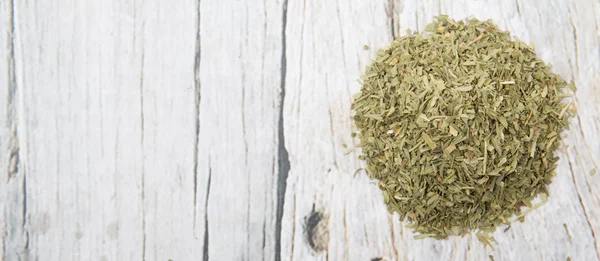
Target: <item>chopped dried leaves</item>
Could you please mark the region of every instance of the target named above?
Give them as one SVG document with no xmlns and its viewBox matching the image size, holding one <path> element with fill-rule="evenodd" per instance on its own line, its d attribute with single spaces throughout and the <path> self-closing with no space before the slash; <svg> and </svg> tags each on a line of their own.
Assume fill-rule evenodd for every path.
<svg viewBox="0 0 600 261">
<path fill-rule="evenodd" d="M 494 241 L 487 235 L 516 215 L 519 221 L 528 212 L 521 207 L 535 208 L 531 201 L 540 194 L 547 195 L 547 186 L 555 174 L 558 158 L 554 155 L 561 138 L 559 134 L 568 127 L 569 117 L 574 115 L 573 106 L 562 101 L 568 96 L 565 87 L 575 88 L 550 71 L 550 67 L 537 57 L 533 49 L 519 40 L 511 40 L 508 32 L 499 30 L 493 22 L 473 19 L 458 22 L 441 15 L 428 25 L 425 33 L 406 36 L 395 40 L 391 46 L 378 51 L 376 60 L 366 69 L 361 90 L 354 100 L 355 120 L 362 149 L 361 159 L 366 160 L 368 176 L 377 179 L 389 211 L 399 213 L 421 237 L 445 238 L 451 235 L 462 235 L 475 230 L 485 232 L 476 234 L 484 241 Z"/>
</svg>

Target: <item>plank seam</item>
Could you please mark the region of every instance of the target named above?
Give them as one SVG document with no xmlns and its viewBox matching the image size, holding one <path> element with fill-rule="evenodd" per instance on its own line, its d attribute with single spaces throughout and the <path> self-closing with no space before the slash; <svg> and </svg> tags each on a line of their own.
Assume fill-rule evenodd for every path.
<svg viewBox="0 0 600 261">
<path fill-rule="evenodd" d="M 394 2 L 396 0 L 388 0 L 388 4 L 387 9 L 388 7 L 387 13 L 386 11 L 389 21 L 390 19 L 390 27 L 392 39 L 396 39 L 395 26 L 394 11 L 395 7 Z"/>
<path fill-rule="evenodd" d="M 194 186 L 193 191 L 194 195 L 193 204 L 193 215 L 194 217 L 193 226 L 194 232 L 196 228 L 197 202 L 197 195 L 198 163 L 199 145 L 200 123 L 200 116 L 201 94 L 200 71 L 201 54 L 200 29 L 201 24 L 200 23 L 200 0 L 197 0 L 197 24 L 195 52 L 194 73 L 195 109 L 195 132 L 194 151 L 193 180 Z"/>
<path fill-rule="evenodd" d="M 210 193 L 211 180 L 212 176 L 212 169 L 210 159 L 209 157 L 209 161 L 208 165 L 209 169 L 208 181 L 206 197 L 205 206 L 205 229 L 204 233 L 203 254 L 203 261 L 209 261 L 209 235 L 208 214 L 208 205 Z"/>
<path fill-rule="evenodd" d="M 288 177 L 290 169 L 290 165 L 288 152 L 285 146 L 285 142 L 283 118 L 283 112 L 285 97 L 286 63 L 287 62 L 286 53 L 286 38 L 287 12 L 288 0 L 283 1 L 282 24 L 282 45 L 281 66 L 280 105 L 279 112 L 278 135 L 278 173 L 277 196 L 276 222 L 275 231 L 275 261 L 281 261 L 281 236 L 282 224 L 283 210 Z"/>
</svg>

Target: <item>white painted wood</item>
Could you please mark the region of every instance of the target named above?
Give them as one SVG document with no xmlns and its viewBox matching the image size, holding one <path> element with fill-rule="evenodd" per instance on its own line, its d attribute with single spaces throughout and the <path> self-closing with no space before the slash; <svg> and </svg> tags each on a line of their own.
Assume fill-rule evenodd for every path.
<svg viewBox="0 0 600 261">
<path fill-rule="evenodd" d="M 283 5 L 282 1 L 202 1 L 200 8 L 200 47 L 199 84 L 200 94 L 198 158 L 198 207 L 202 216 L 200 226 L 209 228 L 203 238 L 209 239 L 207 245 L 197 245 L 199 249 L 206 248 L 201 258 L 215 260 L 273 260 L 275 256 L 278 169 L 278 133 L 281 84 Z M 178 260 L 191 260 L 191 257 Z"/>
<path fill-rule="evenodd" d="M 0 151 L 0 257 L 7 256 L 17 260 L 25 256 L 24 250 L 29 238 L 25 229 L 26 195 L 24 190 L 25 178 L 24 171 L 18 163 L 20 156 L 20 144 L 17 134 L 22 132 L 19 127 L 19 98 L 15 76 L 16 70 L 15 51 L 16 47 L 13 36 L 15 31 L 14 16 L 14 4 L 10 2 L 1 2 L 0 7 L 0 96 Z"/>
<path fill-rule="evenodd" d="M 600 23 L 600 3 L 594 0 L 508 1 L 499 0 L 423 1 L 395 0 L 359 1 L 274 0 L 256 1 L 143 1 L 32 1 L 2 0 L 0 4 L 0 260 L 374 260 L 485 260 L 490 255 L 502 260 L 599 260 L 600 206 L 600 180 L 587 174 L 593 168 L 600 168 Z M 525 42 L 534 42 L 539 55 L 554 65 L 554 71 L 576 82 L 579 89 L 574 99 L 580 113 L 573 121 L 548 203 L 526 217 L 526 223 L 514 224 L 508 232 L 498 231 L 494 235 L 500 244 L 494 249 L 485 248 L 472 236 L 441 241 L 413 239 L 413 234 L 395 216 L 388 214 L 377 186 L 361 172 L 353 175 L 362 165 L 355 150 L 348 153 L 343 144 L 353 148 L 351 111 L 352 94 L 358 91 L 360 74 L 378 49 L 389 44 L 393 36 L 404 35 L 407 29 L 420 30 L 438 13 L 446 13 L 455 18 L 490 18 Z M 572 239 L 567 235 L 562 223 L 568 224 Z M 307 239 L 306 227 L 316 235 Z"/>
</svg>

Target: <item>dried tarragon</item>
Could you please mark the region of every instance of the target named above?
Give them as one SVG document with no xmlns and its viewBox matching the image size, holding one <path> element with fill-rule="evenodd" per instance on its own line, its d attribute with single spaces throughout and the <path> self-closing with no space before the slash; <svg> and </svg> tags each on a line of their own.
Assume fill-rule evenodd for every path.
<svg viewBox="0 0 600 261">
<path fill-rule="evenodd" d="M 561 139 L 560 133 L 568 127 L 569 118 L 573 116 L 572 104 L 562 101 L 569 96 L 566 86 L 575 92 L 575 87 L 550 71 L 550 67 L 537 57 L 533 48 L 518 40 L 511 40 L 509 33 L 498 29 L 493 22 L 473 19 L 458 22 L 441 15 L 426 27 L 426 32 L 398 38 L 391 46 L 378 51 L 377 57 L 364 73 L 361 91 L 354 98 L 355 121 L 362 150 L 360 158 L 366 161 L 368 175 L 378 180 L 386 204 L 390 212 L 397 212 L 422 237 L 445 238 L 451 235 L 464 235 L 472 231 L 478 231 L 477 236 L 484 241 L 494 240 L 487 236 L 502 224 L 509 224 L 512 216 L 521 221 L 526 213 L 538 206 L 530 202 L 541 193 L 545 201 L 548 185 L 555 174 L 558 158 L 555 153 Z M 530 210 L 521 210 L 524 205 Z"/>
</svg>

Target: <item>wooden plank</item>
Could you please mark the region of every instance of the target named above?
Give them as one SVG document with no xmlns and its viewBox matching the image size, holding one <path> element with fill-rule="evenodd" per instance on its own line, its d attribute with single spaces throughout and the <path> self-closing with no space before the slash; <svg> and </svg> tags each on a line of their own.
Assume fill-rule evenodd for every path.
<svg viewBox="0 0 600 261">
<path fill-rule="evenodd" d="M 19 95 L 20 87 L 17 83 L 17 66 L 15 56 L 16 43 L 15 39 L 17 18 L 15 14 L 15 6 L 13 1 L 0 4 L 0 101 L 0 148 L 0 260 L 4 260 L 6 256 L 11 257 L 16 261 L 25 258 L 28 241 L 28 232 L 26 226 L 26 199 L 25 174 L 20 161 L 21 153 L 21 143 L 18 137 L 22 130 L 19 120 L 21 109 Z"/>
<path fill-rule="evenodd" d="M 141 131 L 139 86 L 140 76 L 140 44 L 141 34 L 135 3 L 68 2 L 32 4 L 14 0 L 17 25 L 18 88 L 22 103 L 20 122 L 22 129 L 19 136 L 22 168 L 27 178 L 27 221 L 25 226 L 30 233 L 25 260 L 43 258 L 51 260 L 85 260 L 133 259 L 142 257 L 142 234 L 141 161 L 142 149 L 139 144 Z M 14 260 L 15 256 L 7 255 L 6 260 Z"/>
<path fill-rule="evenodd" d="M 199 189 L 198 201 L 206 215 L 201 226 L 208 228 L 204 238 L 209 241 L 204 246 L 204 260 L 272 260 L 276 258 L 276 240 L 279 236 L 277 231 L 278 179 L 279 162 L 278 158 L 282 56 L 282 33 L 284 1 L 201 1 L 200 61 L 199 70 L 200 105 L 198 167 L 198 188 L 207 187 L 209 191 Z"/>
<path fill-rule="evenodd" d="M 30 194 L 27 225 L 18 226 L 25 194 L 22 175 L 11 184 L 6 196 L 15 196 L 15 204 L 2 204 L 3 213 L 11 213 L 2 230 L 31 229 L 31 241 L 17 253 L 2 253 L 9 259 L 22 255 L 27 248 L 29 258 L 74 259 L 206 259 L 211 252 L 215 259 L 250 256 L 274 260 L 277 199 L 277 140 L 281 78 L 282 4 L 270 2 L 256 10 L 244 5 L 234 10 L 210 3 L 200 8 L 198 2 L 184 1 L 179 4 L 107 3 L 82 3 L 74 2 L 31 6 L 24 2 L 17 9 L 22 20 L 18 28 L 26 28 L 20 38 L 23 72 L 24 120 L 25 134 L 20 137 L 33 150 L 22 150 Z M 10 230 L 3 238 L 15 252 L 20 241 Z M 225 31 L 214 30 L 213 21 L 229 23 L 231 19 L 238 19 Z M 235 111 L 232 118 L 225 117 L 220 111 Z M 210 246 L 206 240 L 209 234 L 206 229 L 213 230 Z M 2 138 L 13 135 L 3 128 Z M 210 184 L 217 192 L 209 198 Z M 200 9 L 206 10 L 200 22 Z M 224 91 L 232 91 L 230 96 L 223 96 Z M 3 157 L 10 148 L 2 148 Z"/>
<path fill-rule="evenodd" d="M 192 256 L 198 243 L 193 228 L 193 178 L 195 126 L 194 64 L 197 2 L 183 1 L 177 4 L 157 4 L 137 2 L 94 2 L 68 1 L 32 4 L 16 0 L 15 12 L 19 22 L 17 26 L 18 88 L 23 105 L 20 119 L 23 130 L 19 136 L 21 160 L 27 179 L 27 222 L 25 226 L 29 233 L 28 259 L 71 260 L 118 260 L 184 258 Z M 6 260 L 15 260 L 16 256 L 6 252 Z"/>
<path fill-rule="evenodd" d="M 198 25 L 198 1 L 183 0 L 176 2 L 144 2 L 140 5 L 143 17 L 142 32 L 142 80 L 141 85 L 142 127 L 143 169 L 142 173 L 143 201 L 142 212 L 144 216 L 144 249 L 143 258 L 150 260 L 182 260 L 193 259 L 200 256 L 203 231 L 201 224 L 202 211 L 198 211 L 197 194 L 204 191 L 204 187 L 196 187 L 195 169 L 197 165 L 195 147 L 197 140 L 197 113 L 195 79 L 195 62 Z"/>
</svg>

